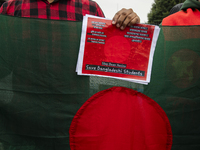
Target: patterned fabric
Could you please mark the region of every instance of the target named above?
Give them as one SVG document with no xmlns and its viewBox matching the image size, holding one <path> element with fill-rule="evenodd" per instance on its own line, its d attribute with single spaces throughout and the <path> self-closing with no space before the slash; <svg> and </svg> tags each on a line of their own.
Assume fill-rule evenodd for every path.
<svg viewBox="0 0 200 150">
<path fill-rule="evenodd" d="M 54 0 L 53 4 L 48 2 L 49 1 L 43 0 L 11 0 L 9 1 L 4 3 L 0 9 L 0 14 L 5 14 L 13 16 L 24 17 L 37 18 L 44 19 L 65 20 L 78 21 L 82 21 L 82 19 L 85 14 L 89 14 L 97 16 L 104 17 L 104 15 L 101 9 L 96 2 L 89 0 Z"/>
</svg>

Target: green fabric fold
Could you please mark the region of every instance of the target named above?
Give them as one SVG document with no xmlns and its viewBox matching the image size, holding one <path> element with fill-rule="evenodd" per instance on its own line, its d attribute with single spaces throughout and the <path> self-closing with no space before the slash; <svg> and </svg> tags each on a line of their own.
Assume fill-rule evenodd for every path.
<svg viewBox="0 0 200 150">
<path fill-rule="evenodd" d="M 185 10 L 189 8 L 195 8 L 199 10 L 200 10 L 200 2 L 197 0 L 187 0 L 183 3 L 183 7 L 182 5 L 181 10 Z"/>
</svg>

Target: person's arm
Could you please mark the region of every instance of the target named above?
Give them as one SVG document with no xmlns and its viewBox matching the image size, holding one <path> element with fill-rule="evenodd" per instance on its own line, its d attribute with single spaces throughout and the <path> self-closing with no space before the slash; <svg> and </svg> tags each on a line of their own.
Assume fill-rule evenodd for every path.
<svg viewBox="0 0 200 150">
<path fill-rule="evenodd" d="M 116 25 L 116 27 L 121 29 L 122 30 L 123 30 L 127 27 L 125 26 L 130 26 L 135 24 L 140 23 L 140 19 L 138 15 L 131 9 L 126 9 L 124 8 L 122 9 L 116 13 L 112 20 L 113 20 L 112 23 L 114 25 Z"/>
</svg>

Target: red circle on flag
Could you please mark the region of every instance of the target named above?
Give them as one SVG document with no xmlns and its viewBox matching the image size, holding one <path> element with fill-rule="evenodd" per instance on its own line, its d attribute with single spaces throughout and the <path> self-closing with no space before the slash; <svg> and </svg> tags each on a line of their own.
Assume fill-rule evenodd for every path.
<svg viewBox="0 0 200 150">
<path fill-rule="evenodd" d="M 109 89 L 99 92 L 86 101 L 74 117 L 70 127 L 70 146 L 71 150 L 138 150 L 170 150 L 172 145 L 172 133 L 170 124 L 168 119 L 165 113 L 161 107 L 153 100 L 143 94 L 128 88 L 120 87 L 114 87 Z"/>
<path fill-rule="evenodd" d="M 129 41 L 125 38 L 121 36 L 114 36 L 110 38 L 109 38 L 105 45 L 104 52 L 108 62 L 120 63 L 126 60 L 127 60 L 128 56 L 130 55 L 131 47 Z"/>
</svg>

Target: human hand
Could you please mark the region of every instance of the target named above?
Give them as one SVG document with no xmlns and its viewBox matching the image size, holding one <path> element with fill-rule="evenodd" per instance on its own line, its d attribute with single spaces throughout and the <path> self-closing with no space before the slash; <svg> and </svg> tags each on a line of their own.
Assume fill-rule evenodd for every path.
<svg viewBox="0 0 200 150">
<path fill-rule="evenodd" d="M 116 13 L 112 20 L 112 24 L 115 25 L 117 26 L 115 27 L 122 29 L 120 30 L 124 30 L 128 24 L 128 26 L 130 26 L 135 24 L 140 23 L 140 19 L 138 15 L 131 9 L 126 9 L 124 8 L 122 9 Z"/>
</svg>

